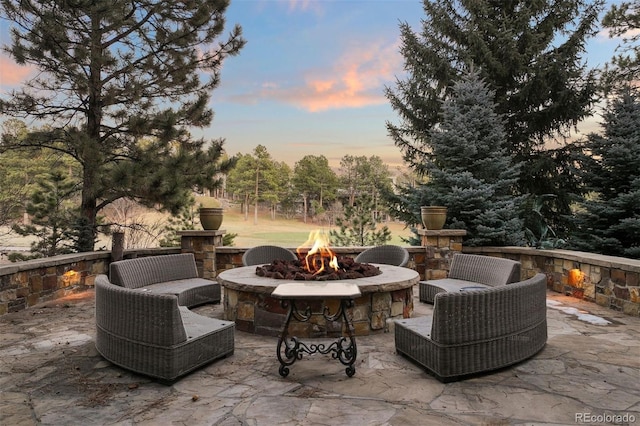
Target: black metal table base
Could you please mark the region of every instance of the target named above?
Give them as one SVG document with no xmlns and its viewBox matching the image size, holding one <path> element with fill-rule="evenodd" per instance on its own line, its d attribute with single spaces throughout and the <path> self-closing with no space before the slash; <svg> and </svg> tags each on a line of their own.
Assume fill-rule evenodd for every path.
<svg viewBox="0 0 640 426">
<path fill-rule="evenodd" d="M 347 329 L 348 337 L 342 336 L 332 343 L 327 345 L 323 343 L 315 344 L 305 344 L 296 337 L 288 335 L 288 329 L 292 318 L 300 322 L 308 322 L 312 315 L 309 307 L 303 312 L 299 312 L 294 299 L 281 301 L 282 308 L 288 308 L 287 317 L 278 341 L 277 350 L 277 356 L 280 363 L 279 374 L 285 378 L 289 373 L 289 367 L 297 360 L 302 358 L 303 354 L 330 354 L 334 359 L 338 359 L 346 367 L 345 371 L 348 377 L 352 377 L 355 373 L 354 365 L 357 355 L 357 349 L 353 325 L 347 315 L 347 309 L 353 307 L 353 299 L 342 299 L 337 312 L 333 315 L 329 313 L 329 308 L 325 306 L 322 313 L 325 318 L 330 321 L 335 321 L 342 318 Z"/>
</svg>

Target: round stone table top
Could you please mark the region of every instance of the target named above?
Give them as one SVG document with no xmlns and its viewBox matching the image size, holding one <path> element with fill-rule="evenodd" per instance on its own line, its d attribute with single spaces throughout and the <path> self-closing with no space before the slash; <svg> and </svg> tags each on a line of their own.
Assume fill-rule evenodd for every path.
<svg viewBox="0 0 640 426">
<path fill-rule="evenodd" d="M 374 264 L 383 272 L 375 276 L 340 281 L 358 284 L 361 293 L 388 292 L 408 288 L 419 282 L 419 274 L 412 269 L 390 265 L 382 264 Z M 256 270 L 257 266 L 254 265 L 226 270 L 217 275 L 216 280 L 226 288 L 241 291 L 253 293 L 262 293 L 271 294 L 276 287 L 280 284 L 290 282 L 297 282 L 293 280 L 278 279 L 256 276 Z M 299 281 L 301 282 L 312 283 L 316 281 Z M 319 283 L 324 281 L 317 281 Z"/>
</svg>

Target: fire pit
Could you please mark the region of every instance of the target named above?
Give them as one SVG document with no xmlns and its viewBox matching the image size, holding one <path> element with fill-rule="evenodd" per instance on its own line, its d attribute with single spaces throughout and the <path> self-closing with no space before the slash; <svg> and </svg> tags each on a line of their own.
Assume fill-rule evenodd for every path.
<svg viewBox="0 0 640 426">
<path fill-rule="evenodd" d="M 323 273 L 318 274 L 311 272 L 304 267 L 305 263 L 299 260 L 293 261 L 276 260 L 269 264 L 256 267 L 256 275 L 262 277 L 289 280 L 316 281 L 343 280 L 347 280 L 375 276 L 381 273 L 380 269 L 375 265 L 363 263 L 356 263 L 351 257 L 340 257 L 337 261 L 337 270 L 330 269 Z"/>
<path fill-rule="evenodd" d="M 409 318 L 413 311 L 413 287 L 419 280 L 419 274 L 412 269 L 382 264 L 358 264 L 348 257 L 338 259 L 323 239 L 312 233 L 309 239 L 315 238 L 311 249 L 307 243 L 297 250 L 300 261 L 289 262 L 275 261 L 271 265 L 249 266 L 227 270 L 219 274 L 217 279 L 224 288 L 224 307 L 226 319 L 235 322 L 237 330 L 263 335 L 278 336 L 287 313 L 278 300 L 270 296 L 279 284 L 300 280 L 311 281 L 322 281 L 331 279 L 352 282 L 358 285 L 362 296 L 356 299 L 353 309 L 353 324 L 356 335 L 367 335 L 387 330 L 387 320 L 395 318 Z M 312 312 L 320 312 L 308 322 L 291 324 L 291 333 L 301 337 L 336 337 L 344 334 L 342 321 L 328 321 L 321 314 L 324 306 L 329 306 L 332 311 L 336 310 L 336 300 L 310 300 L 305 302 Z M 310 269 L 303 268 L 311 265 Z"/>
</svg>

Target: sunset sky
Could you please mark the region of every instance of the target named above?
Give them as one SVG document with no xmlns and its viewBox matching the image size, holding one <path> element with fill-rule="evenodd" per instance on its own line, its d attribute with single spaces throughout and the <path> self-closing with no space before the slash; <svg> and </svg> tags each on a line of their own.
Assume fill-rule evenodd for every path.
<svg viewBox="0 0 640 426">
<path fill-rule="evenodd" d="M 223 67 L 221 86 L 213 92 L 212 101 L 215 117 L 211 127 L 195 134 L 210 138 L 225 137 L 225 149 L 231 154 L 251 152 L 259 144 L 264 145 L 276 160 L 286 162 L 292 166 L 305 155 L 324 155 L 335 168 L 344 155 L 379 155 L 392 169 L 403 164 L 400 153 L 386 133 L 385 120 L 396 121 L 397 117 L 382 92 L 385 86 L 393 87 L 396 77 L 403 77 L 402 65 L 403 59 L 399 53 L 399 21 L 407 22 L 417 30 L 424 15 L 420 0 L 232 0 L 227 15 L 228 28 L 237 23 L 242 26 L 247 44 L 238 57 L 228 58 Z M 589 42 L 588 48 L 589 66 L 602 65 L 612 57 L 618 40 L 610 40 L 604 33 Z M 5 55 L 0 53 L 0 92 L 5 93 L 25 78 L 30 70 L 11 63 Z M 8 43 L 8 23 L 0 20 L 0 43 Z M 584 130 L 597 130 L 597 125 L 592 124 Z"/>
</svg>

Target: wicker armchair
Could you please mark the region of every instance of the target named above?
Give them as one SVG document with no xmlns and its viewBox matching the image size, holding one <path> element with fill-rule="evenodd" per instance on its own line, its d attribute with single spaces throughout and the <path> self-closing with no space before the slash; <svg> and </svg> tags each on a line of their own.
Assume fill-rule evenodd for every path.
<svg viewBox="0 0 640 426">
<path fill-rule="evenodd" d="M 531 357 L 543 348 L 547 339 L 546 306 L 546 274 L 539 273 L 532 278 L 504 286 L 456 292 L 444 292 L 436 294 L 432 316 L 404 319 L 395 321 L 395 344 L 397 352 L 406 356 L 424 367 L 440 381 L 445 382 L 462 379 L 474 374 L 490 371 L 511 365 Z"/>
<path fill-rule="evenodd" d="M 355 257 L 355 262 L 362 263 L 373 263 L 386 264 L 398 266 L 405 266 L 409 260 L 409 252 L 404 247 L 393 245 L 382 245 L 367 249 Z"/>
<path fill-rule="evenodd" d="M 419 281 L 419 301 L 429 303 L 433 303 L 435 295 L 440 292 L 455 292 L 473 287 L 487 288 L 509 284 L 520 280 L 520 262 L 508 259 L 489 256 L 455 253 L 453 257 L 447 278 L 423 281 Z"/>
<path fill-rule="evenodd" d="M 153 293 L 142 289 L 131 289 L 112 284 L 106 275 L 97 275 L 95 282 L 95 289 L 96 348 L 101 355 L 112 363 L 132 371 L 152 377 L 164 383 L 172 383 L 180 377 L 219 358 L 227 356 L 234 352 L 234 323 L 207 317 L 189 311 L 187 307 L 178 305 L 178 296 L 174 294 Z"/>
<path fill-rule="evenodd" d="M 262 245 L 251 248 L 244 253 L 242 260 L 244 266 L 269 264 L 275 260 L 297 260 L 296 254 L 289 250 L 280 246 L 266 245 Z"/>
</svg>

